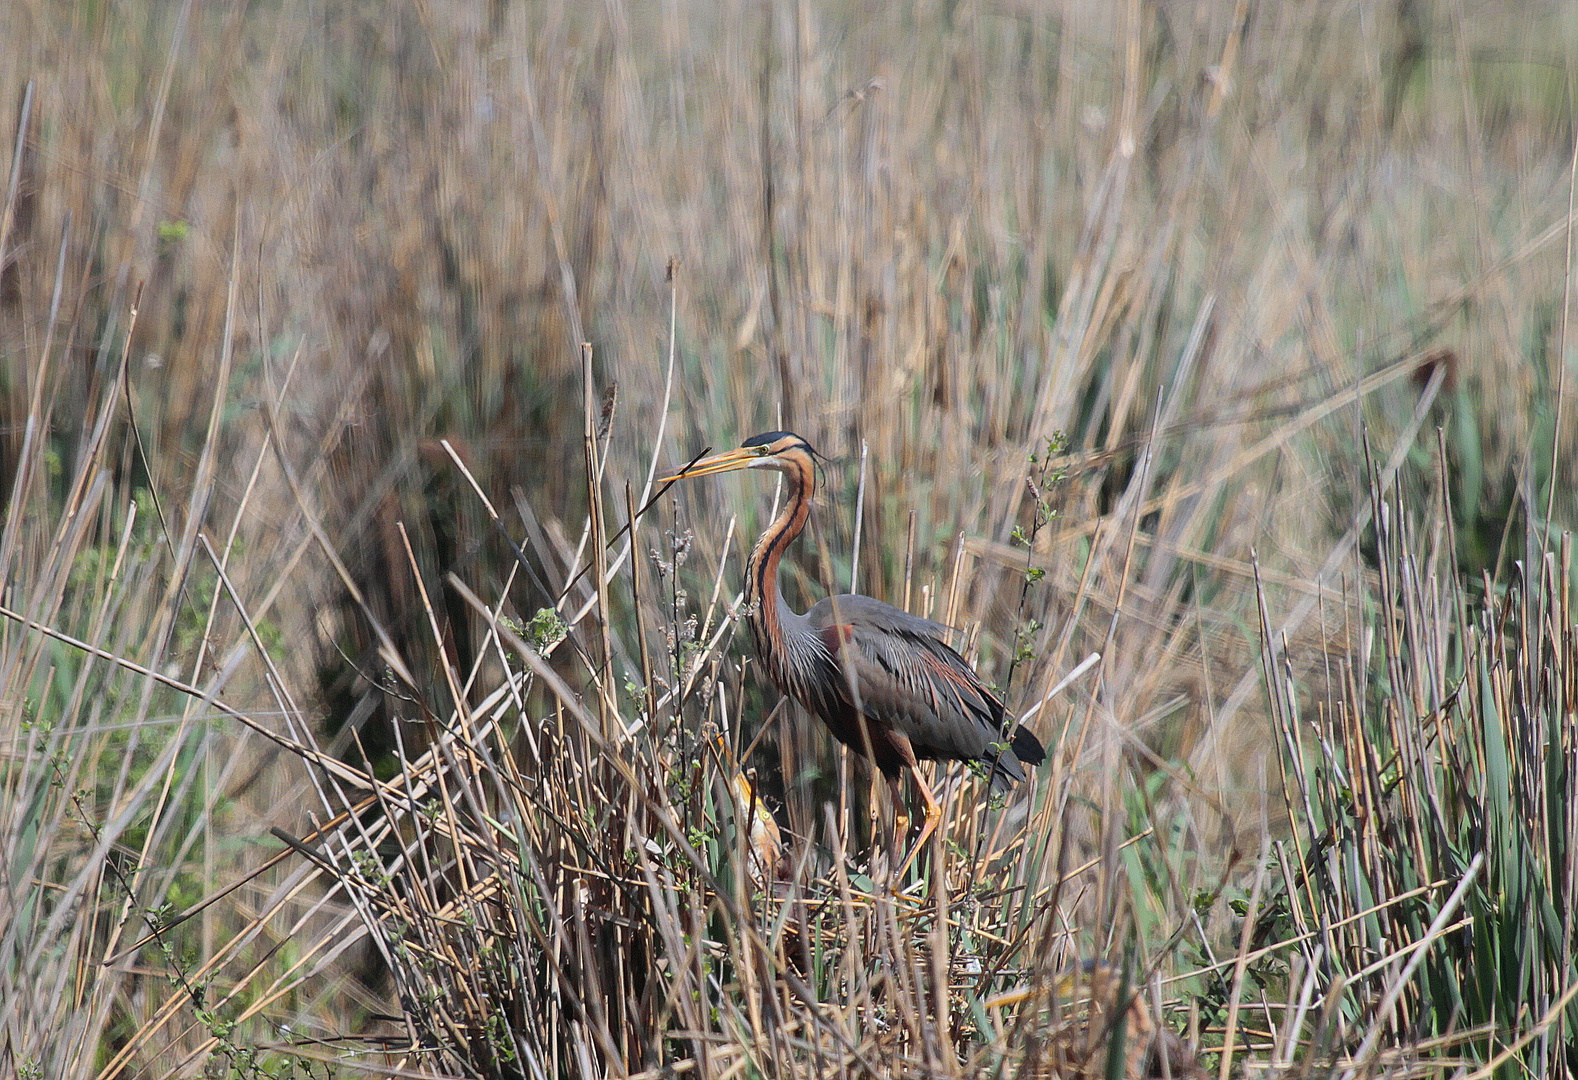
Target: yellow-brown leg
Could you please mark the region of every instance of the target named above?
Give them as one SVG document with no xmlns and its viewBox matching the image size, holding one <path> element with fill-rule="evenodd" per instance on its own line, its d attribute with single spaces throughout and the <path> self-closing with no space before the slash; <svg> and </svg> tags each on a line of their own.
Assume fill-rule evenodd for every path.
<svg viewBox="0 0 1578 1080">
<path fill-rule="evenodd" d="M 908 855 L 895 872 L 894 881 L 900 880 L 936 828 L 942 816 L 942 810 L 922 775 L 918 765 L 911 763 L 909 771 L 925 805 L 923 827 Z M 907 816 L 905 823 L 907 828 Z"/>
<path fill-rule="evenodd" d="M 910 821 L 899 776 L 891 776 L 887 781 L 893 813 L 892 828 L 887 856 L 887 866 L 891 868 L 897 865 L 902 852 Z M 877 841 L 873 834 L 873 845 Z"/>
<path fill-rule="evenodd" d="M 878 796 L 880 773 L 874 768 L 871 772 L 868 793 L 869 835 L 872 851 L 875 852 L 881 832 L 881 810 Z M 893 804 L 895 815 L 902 813 L 901 804 L 895 800 Z M 896 851 L 889 851 L 890 861 L 896 855 Z"/>
<path fill-rule="evenodd" d="M 908 855 L 897 868 L 891 880 L 896 885 L 938 825 L 942 815 L 942 811 L 921 773 L 911 745 L 905 736 L 890 729 L 887 733 L 890 743 L 908 770 L 925 805 L 925 820 L 920 834 Z M 897 839 L 907 833 L 908 815 L 903 810 L 904 804 L 902 800 L 897 776 L 890 778 L 890 785 L 894 794 L 895 812 L 895 852 L 898 846 Z"/>
</svg>

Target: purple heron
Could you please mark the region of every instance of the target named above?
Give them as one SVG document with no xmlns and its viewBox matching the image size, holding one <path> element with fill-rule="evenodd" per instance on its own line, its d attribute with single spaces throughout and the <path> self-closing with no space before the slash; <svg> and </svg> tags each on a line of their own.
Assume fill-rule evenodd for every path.
<svg viewBox="0 0 1578 1080">
<path fill-rule="evenodd" d="M 803 437 L 777 430 L 748 438 L 739 449 L 705 458 L 663 477 L 667 481 L 753 468 L 771 469 L 783 474 L 789 491 L 785 507 L 756 543 L 746 565 L 745 612 L 757 652 L 773 683 L 821 719 L 837 740 L 871 759 L 890 785 L 899 831 L 908 829 L 899 781 L 906 767 L 925 805 L 924 827 L 898 872 L 902 873 L 936 827 L 942 811 L 917 766 L 918 760 L 958 760 L 985 763 L 995 789 L 1026 779 L 1023 766 L 1044 762 L 1045 749 L 1034 735 L 1020 724 L 1005 738 L 1005 706 L 946 640 L 950 628 L 865 596 L 849 594 L 826 597 L 802 615 L 792 610 L 783 598 L 777 577 L 781 557 L 805 526 L 815 485 L 815 452 Z"/>
</svg>

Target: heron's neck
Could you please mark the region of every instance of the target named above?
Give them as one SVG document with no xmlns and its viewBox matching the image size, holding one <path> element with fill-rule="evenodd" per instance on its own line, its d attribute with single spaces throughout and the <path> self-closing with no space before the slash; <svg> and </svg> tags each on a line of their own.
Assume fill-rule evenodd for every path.
<svg viewBox="0 0 1578 1080">
<path fill-rule="evenodd" d="M 747 563 L 745 595 L 748 617 L 758 655 L 767 661 L 776 679 L 781 665 L 777 663 L 787 635 L 799 631 L 804 618 L 790 609 L 783 597 L 778 576 L 779 565 L 784 552 L 803 530 L 809 514 L 809 494 L 800 478 L 793 473 L 786 473 L 788 496 L 783 510 L 757 542 Z"/>
</svg>

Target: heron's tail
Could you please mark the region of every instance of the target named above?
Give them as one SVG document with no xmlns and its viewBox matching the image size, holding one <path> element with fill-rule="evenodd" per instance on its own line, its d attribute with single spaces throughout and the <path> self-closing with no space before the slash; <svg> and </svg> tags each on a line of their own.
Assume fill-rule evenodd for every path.
<svg viewBox="0 0 1578 1080">
<path fill-rule="evenodd" d="M 1002 791 L 1025 779 L 1025 766 L 1036 766 L 1045 761 L 1045 750 L 1039 740 L 1023 726 L 1017 726 L 1001 756 L 995 761 L 992 774 L 992 789 Z"/>
<path fill-rule="evenodd" d="M 1046 758 L 1044 746 L 1035 735 L 1022 725 L 1017 725 L 1009 743 L 1014 754 L 1023 764 L 1034 767 L 1042 764 Z"/>
</svg>

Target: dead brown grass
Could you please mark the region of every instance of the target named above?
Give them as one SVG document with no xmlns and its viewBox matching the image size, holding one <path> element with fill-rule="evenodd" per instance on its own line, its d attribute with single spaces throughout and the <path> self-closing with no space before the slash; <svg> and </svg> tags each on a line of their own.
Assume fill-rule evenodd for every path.
<svg viewBox="0 0 1578 1080">
<path fill-rule="evenodd" d="M 1273 612 L 1272 662 L 1321 687 L 1352 640 L 1358 581 L 1373 572 L 1361 432 L 1422 514 L 1451 503 L 1463 571 L 1504 573 L 1526 525 L 1573 522 L 1575 408 L 1568 336 L 1575 26 L 1562 4 L 1523 5 L 1516 16 L 1461 5 L 905 4 L 870 12 L 844 7 L 325 5 L 67 5 L 25 0 L 0 10 L 0 98 L 29 102 L 0 220 L 0 491 L 6 492 L 8 606 L 86 640 L 116 582 L 140 583 L 102 648 L 156 672 L 170 665 L 301 743 L 308 728 L 334 753 L 394 761 L 399 717 L 468 715 L 483 691 L 455 695 L 438 675 L 481 666 L 478 687 L 504 679 L 484 621 L 442 583 L 451 572 L 509 615 L 530 618 L 587 559 L 579 343 L 594 342 L 596 390 L 612 393 L 603 490 L 618 528 L 624 481 L 759 430 L 790 425 L 837 459 L 797 583 L 809 597 L 846 584 L 959 624 L 982 665 L 1024 710 L 1092 650 L 1103 666 L 1035 725 L 1056 744 L 1072 851 L 1109 860 L 1128 826 L 1120 783 L 1148 785 L 1157 821 L 1178 820 L 1190 869 L 1173 898 L 1210 885 L 1286 816 L 1263 688 L 1254 566 Z M 222 723 L 210 733 L 238 823 L 300 835 L 313 774 Z M 648 528 L 637 554 L 688 532 L 698 594 L 764 518 L 764 499 L 721 485 Z M 821 836 L 833 754 L 809 727 L 783 722 L 758 758 L 793 833 Z M 334 968 L 298 1011 L 324 1022 L 350 1008 L 390 1011 L 380 960 Z M 1046 579 L 1022 589 L 1036 453 L 1060 429 L 1071 443 L 1029 555 Z M 531 557 L 521 574 L 440 439 L 451 443 Z M 49 655 L 17 646 L 15 718 L 52 669 Z M 619 672 L 640 670 L 631 609 L 619 608 L 607 641 Z M 120 552 L 140 552 L 124 578 L 84 576 Z M 855 487 L 863 485 L 860 564 L 850 567 Z M 566 649 L 556 668 L 579 691 L 592 676 Z M 1120 911 L 1109 875 L 1083 911 Z M 1418 469 L 1440 427 L 1447 465 Z M 206 832 L 206 875 L 227 863 Z M 122 537 L 135 505 L 147 536 Z M 147 701 L 108 712 L 145 718 Z"/>
</svg>

